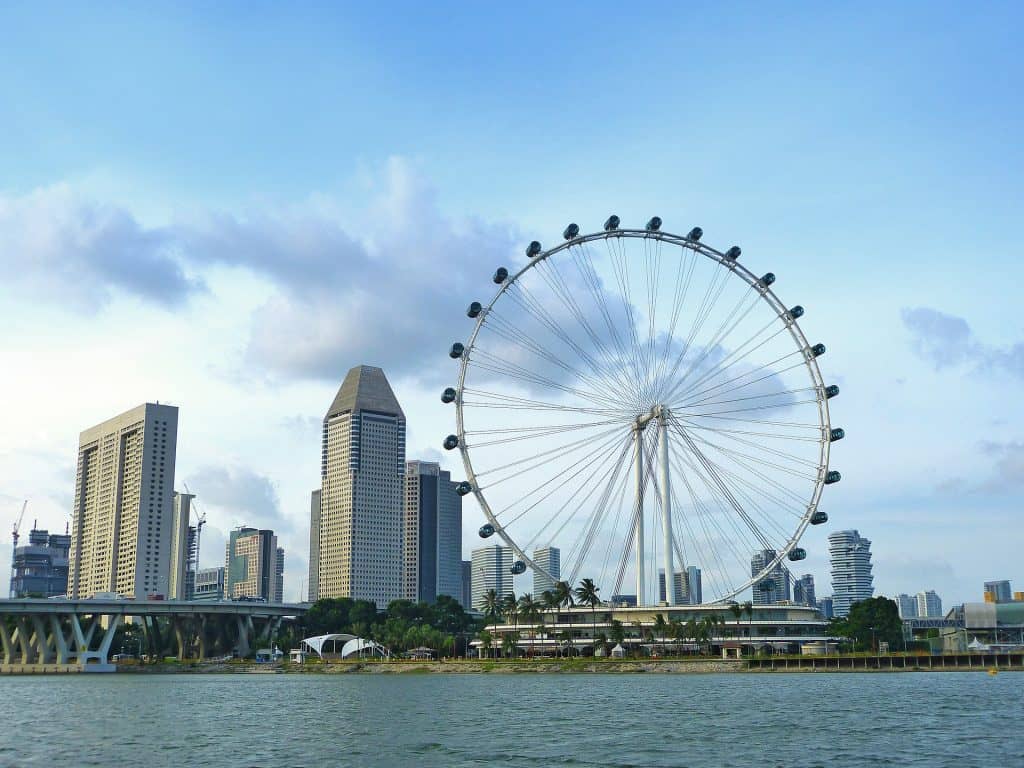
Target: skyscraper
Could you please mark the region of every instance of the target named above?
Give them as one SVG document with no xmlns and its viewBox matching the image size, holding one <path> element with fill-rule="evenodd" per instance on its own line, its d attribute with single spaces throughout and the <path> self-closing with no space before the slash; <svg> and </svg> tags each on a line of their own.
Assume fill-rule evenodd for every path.
<svg viewBox="0 0 1024 768">
<path fill-rule="evenodd" d="M 836 531 L 828 536 L 833 594 L 833 608 L 835 616 L 844 617 L 848 615 L 852 603 L 873 597 L 873 582 L 870 547 L 871 542 L 860 536 L 857 530 Z"/>
<path fill-rule="evenodd" d="M 283 582 L 284 572 L 285 550 L 279 546 L 276 550 L 276 558 L 274 567 L 275 575 L 274 602 L 281 603 L 284 601 L 284 593 Z"/>
<path fill-rule="evenodd" d="M 463 560 L 461 564 L 462 566 L 462 587 L 461 596 L 459 601 L 465 611 L 472 608 L 472 560 Z"/>
<path fill-rule="evenodd" d="M 359 366 L 349 371 L 324 417 L 322 449 L 318 592 L 318 598 L 343 597 L 370 600 L 383 607 L 403 594 L 403 495 L 405 460 L 405 417 L 382 369 L 368 366 Z"/>
<path fill-rule="evenodd" d="M 550 575 L 550 579 L 535 570 L 533 574 L 533 595 L 538 601 L 543 592 L 554 589 L 556 583 L 560 578 L 560 548 L 550 546 L 534 549 L 532 560 L 535 564 L 542 568 Z"/>
<path fill-rule="evenodd" d="M 404 543 L 404 576 L 403 597 L 413 601 L 432 603 L 441 594 L 461 599 L 462 583 L 462 497 L 457 494 L 449 472 L 441 470 L 436 462 L 410 461 L 406 463 L 405 482 Z"/>
<path fill-rule="evenodd" d="M 924 591 L 918 592 L 916 596 L 917 612 L 918 616 L 924 618 L 942 618 L 942 602 L 940 597 L 933 590 Z"/>
<path fill-rule="evenodd" d="M 230 600 L 242 598 L 250 598 L 273 602 L 278 592 L 277 577 L 277 567 L 278 555 L 277 538 L 272 530 L 259 530 L 247 527 L 240 527 L 230 532 L 226 548 L 225 577 L 225 597 Z"/>
<path fill-rule="evenodd" d="M 777 604 L 791 599 L 791 594 L 788 570 L 779 562 L 753 585 L 753 603 L 758 604 Z M 751 559 L 751 576 L 757 576 L 776 558 L 777 552 L 772 549 L 765 549 L 754 553 Z"/>
<path fill-rule="evenodd" d="M 896 603 L 898 610 L 898 614 L 901 619 L 918 618 L 918 602 L 916 597 L 901 593 L 895 596 L 892 600 Z"/>
<path fill-rule="evenodd" d="M 817 599 L 817 609 L 824 619 L 832 619 L 834 616 L 833 600 L 831 596 L 828 596 Z"/>
<path fill-rule="evenodd" d="M 1010 602 L 1012 598 L 1011 584 L 1009 580 L 999 580 L 997 581 L 989 581 L 984 583 L 985 600 L 988 602 Z"/>
<path fill-rule="evenodd" d="M 687 575 L 685 571 L 678 571 L 673 574 L 673 605 L 682 605 L 687 603 Z M 658 598 L 661 603 L 666 602 L 665 574 L 663 569 L 658 569 Z"/>
<path fill-rule="evenodd" d="M 171 539 L 167 598 L 175 600 L 191 600 L 194 589 L 196 546 L 196 527 L 190 525 L 191 505 L 194 495 L 174 491 L 172 503 L 172 518 L 170 528 Z"/>
<path fill-rule="evenodd" d="M 793 586 L 793 602 L 799 605 L 805 605 L 813 607 L 816 605 L 815 585 L 813 575 L 809 574 L 804 574 L 798 579 L 794 579 Z"/>
<path fill-rule="evenodd" d="M 513 577 L 511 570 L 513 563 L 513 553 L 511 548 L 498 545 L 493 545 L 473 550 L 471 554 L 472 572 L 472 607 L 477 610 L 484 611 L 484 597 L 489 590 L 494 589 L 500 599 L 513 592 Z"/>
<path fill-rule="evenodd" d="M 64 534 L 50 534 L 47 530 L 33 528 L 29 535 L 29 543 L 15 548 L 12 565 L 13 575 L 10 587 L 10 593 L 13 598 L 36 597 L 46 598 L 66 595 L 68 583 L 68 560 L 71 536 Z"/>
<path fill-rule="evenodd" d="M 687 603 L 693 605 L 701 604 L 703 602 L 702 595 L 702 574 L 701 569 L 695 566 L 688 566 L 686 569 L 686 589 Z"/>
<path fill-rule="evenodd" d="M 317 489 L 311 492 L 308 576 L 307 591 L 307 600 L 314 603 L 318 598 L 319 556 L 320 534 L 320 524 L 321 490 Z"/>
<path fill-rule="evenodd" d="M 150 594 L 168 594 L 178 408 L 171 406 L 147 403 L 82 432 L 79 441 L 69 563 L 68 597 L 79 599 L 112 592 L 122 596 L 143 599 Z"/>
</svg>

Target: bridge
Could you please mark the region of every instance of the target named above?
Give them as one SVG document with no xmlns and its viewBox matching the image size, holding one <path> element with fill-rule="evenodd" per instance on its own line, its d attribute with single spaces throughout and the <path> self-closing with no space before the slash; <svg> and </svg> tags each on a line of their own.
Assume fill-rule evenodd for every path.
<svg viewBox="0 0 1024 768">
<path fill-rule="evenodd" d="M 0 601 L 0 672 L 41 671 L 72 671 L 76 667 L 83 671 L 113 671 L 109 658 L 117 629 L 127 622 L 140 625 L 145 648 L 152 657 L 176 656 L 180 660 L 192 659 L 203 660 L 219 654 L 246 656 L 260 643 L 270 643 L 283 621 L 305 615 L 308 605 L 251 602 L 173 601 L 140 601 L 117 599 L 12 599 Z"/>
</svg>

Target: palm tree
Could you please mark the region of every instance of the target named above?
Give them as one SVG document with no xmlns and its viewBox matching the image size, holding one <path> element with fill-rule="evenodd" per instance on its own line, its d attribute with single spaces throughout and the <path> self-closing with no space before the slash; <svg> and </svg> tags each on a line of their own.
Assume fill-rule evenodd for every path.
<svg viewBox="0 0 1024 768">
<path fill-rule="evenodd" d="M 520 617 L 527 623 L 536 622 L 540 616 L 540 604 L 533 598 L 532 594 L 528 593 L 522 596 L 518 601 L 517 608 L 518 617 Z M 530 656 L 533 656 L 534 641 L 536 633 L 535 626 L 531 634 Z"/>
<path fill-rule="evenodd" d="M 487 629 L 483 629 L 479 634 L 479 638 L 481 642 L 481 645 L 486 655 L 490 656 L 492 648 L 493 636 Z"/>
<path fill-rule="evenodd" d="M 748 640 L 750 639 L 752 631 L 752 625 L 753 605 L 751 601 L 746 601 L 742 607 L 743 611 L 747 614 L 748 618 Z M 753 649 L 752 643 L 750 648 Z"/>
<path fill-rule="evenodd" d="M 585 578 L 580 582 L 580 586 L 576 588 L 575 593 L 576 600 L 582 605 L 590 605 L 592 612 L 592 639 L 596 641 L 596 606 L 602 603 L 598 594 L 599 590 L 591 578 Z"/>
<path fill-rule="evenodd" d="M 554 590 L 546 590 L 542 593 L 540 602 L 545 614 L 552 611 L 555 612 L 556 617 L 553 632 L 557 632 L 560 619 L 560 614 L 559 610 L 560 604 L 558 596 Z M 547 623 L 547 619 L 545 615 L 545 623 Z"/>
<path fill-rule="evenodd" d="M 622 644 L 625 638 L 625 631 L 622 622 L 617 619 L 613 619 L 611 623 L 610 633 L 611 641 L 620 646 Z"/>
<path fill-rule="evenodd" d="M 734 635 L 738 635 L 738 630 L 739 622 L 743 612 L 743 608 L 737 603 L 734 602 L 729 604 L 729 609 L 734 618 L 734 623 L 733 627 Z"/>
<path fill-rule="evenodd" d="M 509 592 L 503 599 L 501 604 L 506 623 L 511 620 L 514 625 L 514 633 L 518 640 L 518 602 L 514 592 Z M 517 654 L 517 645 L 512 645 L 512 657 L 515 658 Z"/>
<path fill-rule="evenodd" d="M 682 641 L 685 631 L 685 627 L 682 621 L 678 619 L 672 619 L 670 622 L 669 632 L 671 637 L 677 645 L 676 650 L 678 656 L 679 651 L 678 644 Z"/>
<path fill-rule="evenodd" d="M 664 614 L 657 614 L 653 623 L 653 631 L 656 636 L 660 637 L 663 647 L 666 643 L 666 637 L 669 625 L 664 616 Z"/>
<path fill-rule="evenodd" d="M 501 611 L 501 605 L 500 600 L 495 589 L 489 589 L 484 596 L 484 608 L 483 612 L 485 617 L 485 621 L 489 619 L 493 620 L 496 632 L 497 620 L 498 616 Z"/>
<path fill-rule="evenodd" d="M 685 637 L 690 640 L 697 641 L 700 635 L 698 622 L 694 618 L 690 618 L 686 623 L 684 627 Z"/>
</svg>

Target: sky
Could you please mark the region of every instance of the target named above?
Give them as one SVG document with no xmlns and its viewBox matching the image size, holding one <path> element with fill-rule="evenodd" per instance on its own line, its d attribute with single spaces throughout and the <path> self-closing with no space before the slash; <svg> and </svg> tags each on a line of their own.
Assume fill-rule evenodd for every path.
<svg viewBox="0 0 1024 768">
<path fill-rule="evenodd" d="M 555 241 L 568 221 L 595 231 L 611 212 L 638 226 L 655 214 L 674 232 L 700 225 L 713 245 L 742 244 L 744 264 L 779 274 L 779 293 L 808 309 L 802 329 L 829 346 L 822 373 L 843 388 L 831 417 L 848 435 L 831 456 L 844 478 L 822 501 L 832 520 L 803 539 L 819 594 L 829 594 L 825 529 L 855 528 L 872 541 L 876 594 L 936 590 L 947 605 L 980 599 L 983 580 L 1008 578 L 1024 590 L 1020 520 L 1024 481 L 1024 328 L 1019 308 L 1024 210 L 1024 85 L 1016 38 L 1024 16 L 1019 4 L 993 2 L 970 14 L 956 4 L 916 3 L 828 7 L 812 4 L 517 4 L 513 7 L 400 3 L 373 9 L 305 3 L 155 3 L 118 7 L 12 2 L 0 9 L 0 513 L 6 537 L 25 498 L 27 522 L 62 529 L 71 509 L 78 432 L 147 400 L 180 407 L 176 485 L 192 489 L 207 517 L 201 565 L 220 564 L 226 532 L 241 523 L 275 528 L 287 553 L 285 597 L 298 598 L 306 575 L 309 492 L 319 484 L 319 423 L 347 369 L 361 363 L 384 366 L 408 417 L 408 457 L 435 460 L 460 471 L 439 445 L 454 421 L 436 395 L 455 375 L 444 350 L 467 333 L 464 305 L 486 292 L 495 266 L 520 263 L 529 240 Z M 467 533 L 483 522 L 472 501 L 464 509 Z"/>
</svg>

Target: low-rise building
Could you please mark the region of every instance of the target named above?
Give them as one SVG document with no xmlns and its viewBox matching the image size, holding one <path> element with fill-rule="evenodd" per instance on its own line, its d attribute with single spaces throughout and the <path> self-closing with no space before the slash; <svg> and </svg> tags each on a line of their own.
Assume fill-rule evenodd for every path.
<svg viewBox="0 0 1024 768">
<path fill-rule="evenodd" d="M 47 529 L 33 529 L 29 535 L 29 545 L 16 547 L 12 567 L 11 596 L 18 598 L 31 597 L 42 597 L 46 598 L 65 595 L 67 591 L 69 558 L 71 539 L 69 534 L 50 534 Z"/>
<path fill-rule="evenodd" d="M 196 573 L 193 600 L 214 601 L 222 601 L 225 597 L 225 569 L 220 567 L 198 569 Z"/>
</svg>

